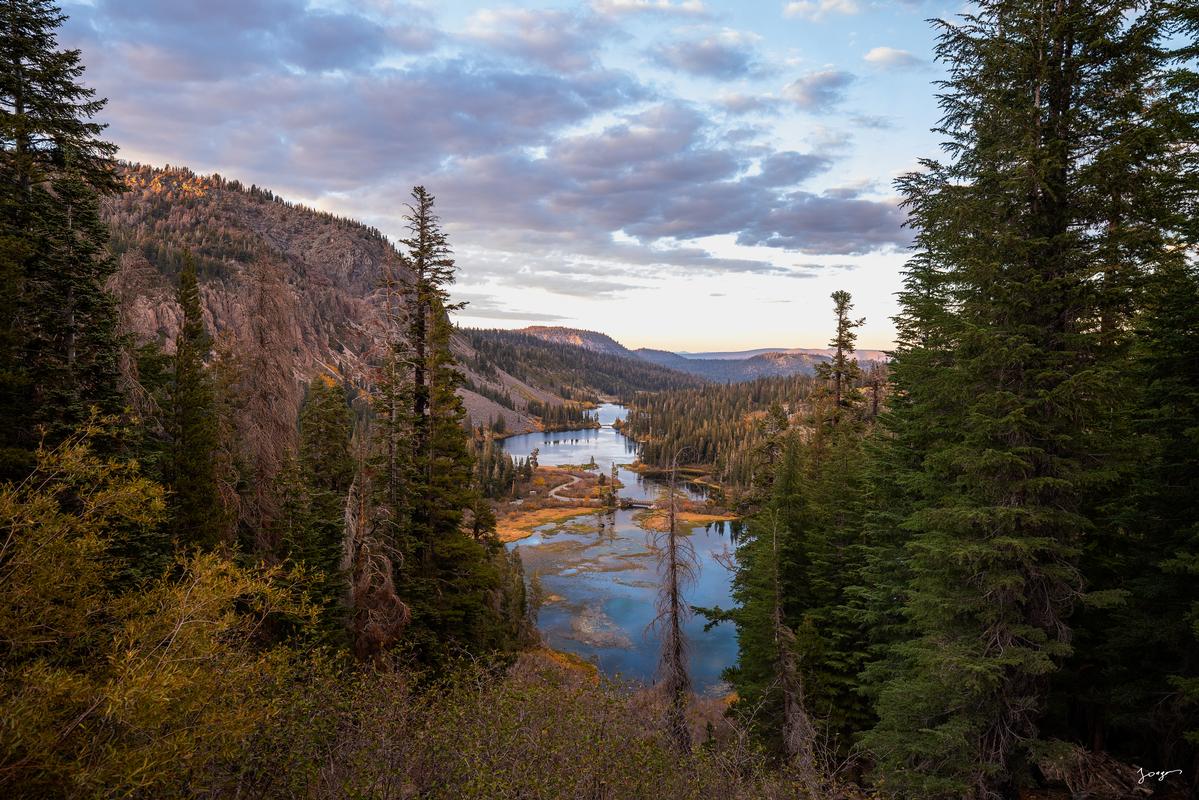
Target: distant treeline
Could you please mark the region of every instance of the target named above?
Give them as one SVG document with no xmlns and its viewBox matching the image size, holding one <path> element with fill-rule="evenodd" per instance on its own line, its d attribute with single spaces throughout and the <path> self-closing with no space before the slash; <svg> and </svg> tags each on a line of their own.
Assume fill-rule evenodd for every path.
<svg viewBox="0 0 1199 800">
<path fill-rule="evenodd" d="M 742 383 L 708 385 L 700 389 L 687 389 L 657 393 L 640 392 L 632 398 L 622 431 L 640 443 L 640 460 L 651 466 L 668 467 L 675 454 L 682 450 L 681 463 L 713 466 L 713 477 L 729 487 L 747 485 L 753 482 L 757 460 L 756 453 L 764 434 L 768 411 L 773 405 L 787 413 L 801 405 L 812 392 L 813 377 L 795 376 L 762 378 Z"/>
</svg>

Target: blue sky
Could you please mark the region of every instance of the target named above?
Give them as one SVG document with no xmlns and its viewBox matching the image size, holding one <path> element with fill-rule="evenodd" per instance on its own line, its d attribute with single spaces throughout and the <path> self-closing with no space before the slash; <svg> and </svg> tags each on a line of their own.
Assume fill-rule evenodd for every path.
<svg viewBox="0 0 1199 800">
<path fill-rule="evenodd" d="M 821 345 L 830 336 L 830 292 L 846 288 L 867 320 L 859 340 L 864 347 L 888 347 L 907 241 L 891 181 L 937 151 L 934 81 L 944 73 L 930 61 L 934 35 L 927 18 L 954 16 L 961 3 L 912 0 L 749 0 L 587 0 L 583 2 L 396 2 L 392 0 L 74 0 L 61 40 L 84 51 L 88 82 L 111 100 L 103 118 L 124 159 L 182 165 L 266 186 L 287 197 L 367 222 L 395 236 L 409 187 L 420 182 L 435 194 L 461 268 L 455 296 L 470 303 L 457 321 L 477 326 L 567 325 L 605 331 L 628 345 L 690 350 Z"/>
</svg>

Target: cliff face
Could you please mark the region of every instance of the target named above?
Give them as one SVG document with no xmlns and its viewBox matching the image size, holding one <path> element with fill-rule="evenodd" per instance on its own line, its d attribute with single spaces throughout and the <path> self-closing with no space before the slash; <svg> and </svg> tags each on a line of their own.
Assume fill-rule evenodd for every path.
<svg viewBox="0 0 1199 800">
<path fill-rule="evenodd" d="M 268 306 L 283 316 L 266 321 L 291 345 L 297 368 L 306 376 L 349 355 L 361 356 L 369 350 L 378 321 L 377 287 L 386 267 L 399 268 L 396 253 L 377 231 L 347 220 L 278 201 L 269 193 L 215 176 L 201 177 L 182 169 L 135 166 L 125 171 L 129 191 L 105 201 L 105 213 L 120 266 L 112 286 L 121 299 L 127 328 L 141 340 L 157 340 L 170 350 L 180 322 L 180 312 L 172 297 L 184 250 L 193 252 L 200 275 L 206 320 L 212 333 L 246 341 L 251 335 L 251 321 Z"/>
<path fill-rule="evenodd" d="M 183 316 L 173 296 L 185 249 L 191 252 L 197 263 L 208 330 L 239 352 L 251 352 L 269 342 L 285 356 L 284 368 L 293 374 L 296 391 L 316 374 L 334 374 L 360 382 L 382 329 L 380 285 L 387 270 L 396 270 L 396 278 L 406 278 L 396 251 L 378 231 L 353 221 L 281 201 L 270 192 L 216 176 L 199 176 L 183 168 L 153 168 L 134 164 L 123 171 L 129 191 L 105 200 L 104 215 L 111 231 L 111 246 L 120 267 L 109 286 L 119 298 L 124 328 L 140 343 L 156 341 L 170 352 Z M 533 422 L 523 410 L 529 399 L 552 401 L 552 396 L 502 373 L 487 381 L 466 371 L 473 383 L 501 389 L 512 397 L 515 411 L 473 392 L 463 391 L 469 413 L 477 424 L 503 415 L 510 431 L 532 430 Z"/>
</svg>

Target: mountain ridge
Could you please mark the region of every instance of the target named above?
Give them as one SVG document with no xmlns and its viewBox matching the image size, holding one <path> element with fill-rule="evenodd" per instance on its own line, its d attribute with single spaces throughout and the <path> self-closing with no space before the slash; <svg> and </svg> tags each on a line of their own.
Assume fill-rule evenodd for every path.
<svg viewBox="0 0 1199 800">
<path fill-rule="evenodd" d="M 157 344 L 170 353 L 183 317 L 174 293 L 185 252 L 191 253 L 199 272 L 202 309 L 208 330 L 235 352 L 244 353 L 265 340 L 279 347 L 278 372 L 291 375 L 292 388 L 281 392 L 276 404 L 281 418 L 296 413 L 305 383 L 318 374 L 334 375 L 359 385 L 368 380 L 369 364 L 383 338 L 381 281 L 386 266 L 403 271 L 398 252 L 380 231 L 359 222 L 285 201 L 270 191 L 216 175 L 202 175 L 184 167 L 123 164 L 120 171 L 127 191 L 104 199 L 101 213 L 110 230 L 110 248 L 119 266 L 108 286 L 118 303 L 122 330 L 138 345 Z M 462 368 L 469 386 L 460 390 L 469 416 L 478 425 L 503 418 L 507 431 L 524 432 L 538 427 L 528 404 L 562 405 L 563 398 L 498 370 L 484 376 Z M 463 337 L 455 336 L 451 347 L 464 363 L 472 350 Z"/>
<path fill-rule="evenodd" d="M 528 326 L 515 332 L 558 344 L 572 345 L 590 351 L 637 358 L 643 361 L 717 382 L 740 382 L 765 377 L 814 374 L 817 365 L 830 360 L 831 350 L 818 348 L 765 349 L 711 353 L 681 353 L 653 348 L 638 348 L 632 350 L 606 334 L 594 331 L 563 326 Z M 883 351 L 862 350 L 863 360 L 886 360 Z"/>
</svg>

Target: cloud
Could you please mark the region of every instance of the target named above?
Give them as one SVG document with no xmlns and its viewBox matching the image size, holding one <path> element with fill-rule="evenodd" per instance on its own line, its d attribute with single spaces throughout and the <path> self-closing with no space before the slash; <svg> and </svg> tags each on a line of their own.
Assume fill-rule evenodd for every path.
<svg viewBox="0 0 1199 800">
<path fill-rule="evenodd" d="M 595 12 L 608 16 L 620 16 L 637 13 L 654 12 L 660 14 L 699 17 L 710 16 L 705 4 L 702 0 L 592 0 L 591 7 Z"/>
<path fill-rule="evenodd" d="M 763 74 L 763 69 L 757 60 L 754 45 L 756 38 L 736 31 L 726 29 L 720 33 L 700 39 L 682 40 L 658 46 L 651 51 L 651 58 L 659 65 L 698 76 L 722 80 L 729 80 Z"/>
<path fill-rule="evenodd" d="M 853 0 L 796 0 L 785 5 L 783 15 L 790 17 L 799 17 L 810 20 L 818 21 L 833 13 L 849 15 L 858 13 L 859 9 L 858 3 Z"/>
<path fill-rule="evenodd" d="M 781 103 L 780 99 L 771 95 L 757 95 L 738 93 L 726 93 L 720 95 L 716 100 L 716 104 L 731 114 L 749 114 L 753 113 L 770 114 L 777 113 Z"/>
<path fill-rule="evenodd" d="M 860 114 L 850 116 L 850 120 L 855 127 L 882 130 L 891 129 L 895 127 L 893 119 L 885 116 Z"/>
<path fill-rule="evenodd" d="M 495 262 L 496 275 L 537 264 L 532 271 L 560 269 L 562 262 L 570 263 L 574 281 L 587 263 L 594 279 L 612 279 L 613 265 L 624 264 L 634 276 L 647 274 L 638 267 L 659 266 L 688 272 L 790 274 L 794 271 L 765 259 L 722 259 L 686 242 L 710 236 L 745 234 L 744 242 L 816 253 L 824 242 L 835 253 L 862 253 L 908 242 L 900 228 L 902 217 L 891 204 L 832 193 L 820 196 L 794 192 L 795 186 L 834 167 L 834 156 L 821 152 L 767 151 L 754 165 L 741 148 L 727 152 L 713 135 L 706 117 L 696 109 L 681 103 L 664 103 L 643 112 L 633 113 L 602 130 L 566 136 L 548 146 L 541 158 L 519 153 L 489 155 L 459 163 L 453 171 L 435 178 L 445 218 L 463 221 L 461 231 L 472 239 L 519 255 L 510 263 Z M 836 235 L 822 236 L 820 224 L 830 224 Z M 528 253 L 537 253 L 545 262 L 529 262 Z M 555 291 L 564 286 L 555 278 Z"/>
<path fill-rule="evenodd" d="M 103 115 L 124 156 L 214 171 L 359 218 L 391 234 L 402 230 L 399 206 L 414 183 L 430 186 L 458 254 L 464 280 L 539 289 L 565 296 L 617 296 L 674 275 L 715 274 L 800 275 L 777 257 L 780 250 L 855 254 L 905 244 L 895 206 L 882 201 L 801 191 L 806 180 L 835 168 L 842 139 L 816 142 L 809 151 L 776 149 L 764 128 L 730 125 L 709 106 L 684 102 L 628 73 L 603 67 L 598 51 L 618 30 L 613 14 L 704 12 L 702 5 L 652 0 L 609 0 L 575 12 L 510 10 L 479 12 L 456 33 L 439 30 L 426 12 L 405 3 L 376 2 L 354 6 L 362 13 L 320 11 L 303 0 L 97 0 L 93 6 L 80 5 L 64 31 L 64 44 L 84 47 L 88 82 L 113 100 Z M 824 112 L 837 104 L 853 76 L 831 70 L 804 75 L 780 95 L 725 95 L 714 101 L 730 114 L 773 113 L 791 106 Z M 756 68 L 752 38 L 726 32 L 697 40 L 715 44 L 684 65 L 714 76 L 736 77 Z M 777 249 L 742 258 L 716 256 L 703 240 L 720 236 Z M 479 303 L 469 316 L 534 320 L 529 312 Z"/>
<path fill-rule="evenodd" d="M 492 296 L 476 292 L 453 291 L 452 297 L 455 302 L 465 302 L 469 304 L 463 309 L 452 314 L 457 317 L 485 319 L 550 322 L 565 320 L 563 316 L 545 312 L 523 311 L 509 308 L 497 302 Z"/>
<path fill-rule="evenodd" d="M 813 176 L 827 171 L 833 167 L 833 160 L 828 156 L 790 151 L 773 153 L 761 161 L 759 175 L 749 179 L 759 185 L 773 187 L 784 187 L 796 185 Z"/>
<path fill-rule="evenodd" d="M 738 236 L 737 243 L 745 245 L 765 245 L 810 254 L 861 255 L 868 252 L 907 245 L 912 237 L 901 228 L 905 216 L 896 203 L 814 194 L 800 191 L 791 193 L 767 215 L 757 219 Z"/>
<path fill-rule="evenodd" d="M 920 66 L 925 63 L 907 51 L 884 46 L 873 48 L 864 56 L 864 60 L 873 65 L 900 69 Z"/>
<path fill-rule="evenodd" d="M 308 73 L 373 65 L 387 50 L 426 51 L 436 42 L 425 12 L 405 5 L 394 6 L 385 20 L 355 13 L 343 13 L 312 9 L 302 0 L 181 0 L 168 3 L 157 0 L 98 0 L 92 5 L 75 7 L 70 25 L 75 34 L 84 33 L 93 48 L 116 46 L 125 62 L 162 80 L 186 81 L 246 78 L 285 66 Z"/>
<path fill-rule="evenodd" d="M 829 69 L 810 73 L 797 79 L 785 87 L 782 94 L 788 100 L 803 110 L 815 113 L 828 113 L 843 100 L 847 89 L 854 82 L 854 76 L 847 72 Z"/>
<path fill-rule="evenodd" d="M 521 9 L 479 10 L 468 19 L 466 35 L 503 53 L 556 70 L 574 72 L 590 69 L 596 66 L 599 47 L 612 30 L 604 21 L 590 15 L 586 16 L 561 11 Z"/>
</svg>

